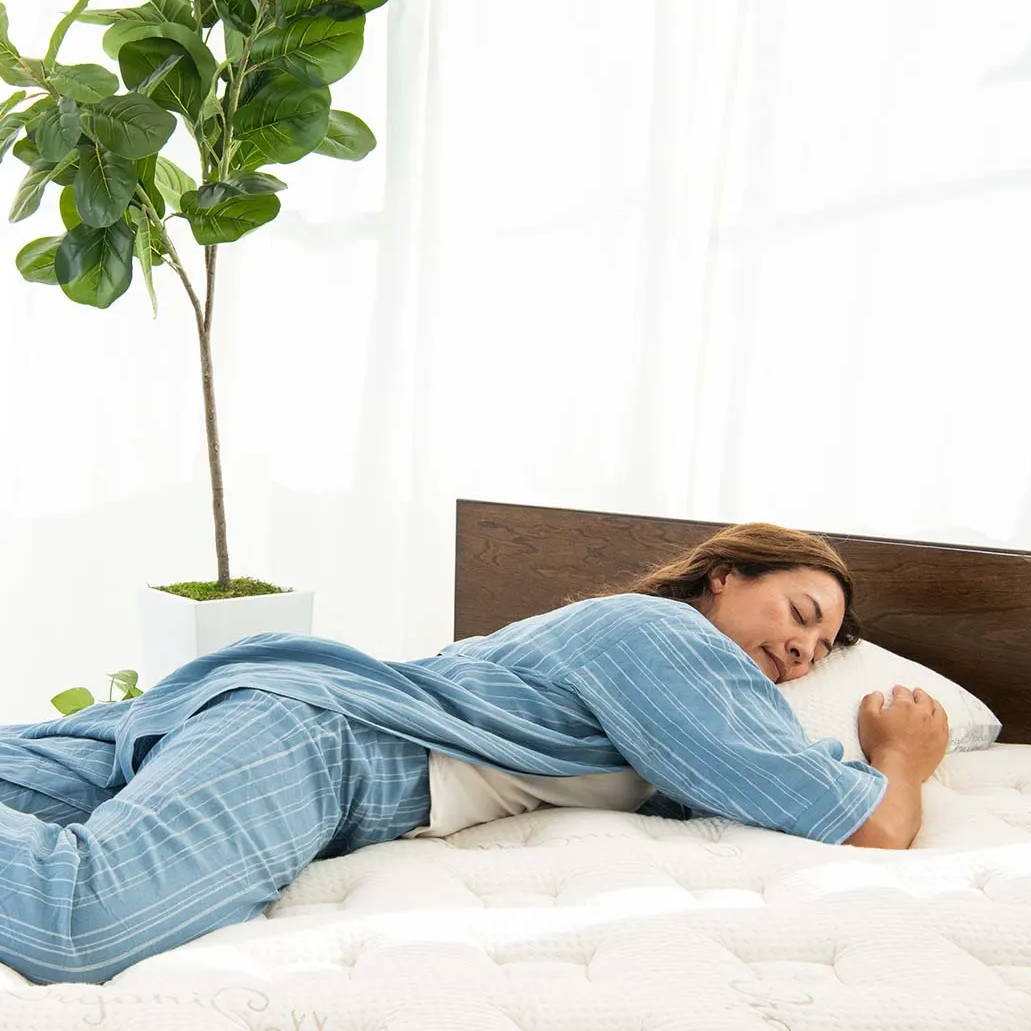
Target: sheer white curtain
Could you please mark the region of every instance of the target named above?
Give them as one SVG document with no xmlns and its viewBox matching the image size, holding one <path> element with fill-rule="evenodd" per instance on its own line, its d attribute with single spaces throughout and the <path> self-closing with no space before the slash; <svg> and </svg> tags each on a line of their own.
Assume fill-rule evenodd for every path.
<svg viewBox="0 0 1031 1031">
<path fill-rule="evenodd" d="M 493 0 L 393 0 L 368 18 L 366 51 L 356 70 L 334 87 L 334 106 L 356 111 L 378 134 L 379 148 L 357 165 L 315 157 L 273 170 L 290 184 L 279 220 L 223 250 L 214 353 L 232 573 L 317 590 L 314 631 L 392 659 L 432 654 L 451 637 L 456 497 L 727 521 L 762 519 L 814 529 L 1031 549 L 1026 278 L 1031 271 L 1031 139 L 1024 130 L 1031 107 L 1031 11 L 1015 0 L 967 2 L 817 2 L 813 0 L 551 0 L 515 5 Z M 163 269 L 157 322 L 137 287 L 105 313 L 73 305 L 52 289 L 22 283 L 12 261 L 22 242 L 61 231 L 55 215 L 0 228 L 0 284 L 5 304 L 0 391 L 0 555 L 7 575 L 0 610 L 5 652 L 1 723 L 50 717 L 49 696 L 82 683 L 106 697 L 106 671 L 141 667 L 135 593 L 139 584 L 216 576 L 197 345 L 178 283 Z M 43 52 L 61 0 L 9 0 L 13 35 L 26 53 Z M 74 28 L 68 58 L 97 60 L 100 29 Z M 0 188 L 8 201 L 24 167 L 8 158 L 0 169 Z"/>
</svg>

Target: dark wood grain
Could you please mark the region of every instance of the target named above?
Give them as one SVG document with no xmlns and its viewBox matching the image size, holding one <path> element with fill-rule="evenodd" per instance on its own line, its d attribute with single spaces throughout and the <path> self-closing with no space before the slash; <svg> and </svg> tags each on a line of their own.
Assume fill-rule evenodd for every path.
<svg viewBox="0 0 1031 1031">
<path fill-rule="evenodd" d="M 938 671 L 981 698 L 1003 722 L 1000 742 L 1031 743 L 1031 552 L 849 535 L 798 527 L 825 536 L 846 560 L 856 580 L 855 607 L 866 639 Z M 455 639 L 489 633 L 511 622 L 561 606 L 570 595 L 600 591 L 700 543 L 727 524 L 458 499 L 456 533 Z"/>
</svg>

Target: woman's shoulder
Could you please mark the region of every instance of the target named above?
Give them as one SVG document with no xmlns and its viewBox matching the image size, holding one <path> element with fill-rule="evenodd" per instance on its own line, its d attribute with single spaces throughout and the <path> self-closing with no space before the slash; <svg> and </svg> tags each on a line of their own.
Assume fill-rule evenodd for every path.
<svg viewBox="0 0 1031 1031">
<path fill-rule="evenodd" d="M 568 611 L 579 610 L 587 618 L 607 617 L 612 619 L 615 628 L 624 627 L 628 629 L 641 623 L 663 618 L 679 621 L 692 626 L 702 626 L 708 622 L 694 606 L 682 600 L 653 595 L 629 592 L 586 598 L 564 607 Z"/>
<path fill-rule="evenodd" d="M 682 600 L 661 596 L 631 592 L 588 597 L 572 604 L 588 605 L 653 614 L 676 614 L 686 610 L 697 611 L 693 606 Z"/>
<path fill-rule="evenodd" d="M 440 654 L 485 659 L 511 666 L 555 671 L 582 663 L 586 659 L 610 648 L 643 626 L 661 624 L 668 630 L 679 632 L 696 640 L 713 630 L 712 625 L 693 606 L 679 600 L 636 593 L 623 593 L 585 598 L 511 623 L 490 634 L 461 640 L 445 647 Z"/>
<path fill-rule="evenodd" d="M 611 644 L 643 628 L 645 633 L 659 626 L 667 633 L 696 640 L 701 638 L 722 637 L 712 623 L 692 605 L 682 600 L 659 596 L 628 592 L 584 599 L 555 611 L 573 616 L 575 621 L 586 626 L 595 626 L 600 630 L 599 643 Z"/>
</svg>

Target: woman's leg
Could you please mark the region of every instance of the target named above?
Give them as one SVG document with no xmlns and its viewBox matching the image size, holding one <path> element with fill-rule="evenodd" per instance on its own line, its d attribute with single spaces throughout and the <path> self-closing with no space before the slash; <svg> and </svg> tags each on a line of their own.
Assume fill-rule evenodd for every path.
<svg viewBox="0 0 1031 1031">
<path fill-rule="evenodd" d="M 55 823 L 62 826 L 84 819 L 83 809 L 54 798 L 34 789 L 20 786 L 5 780 L 0 780 L 0 804 L 14 810 L 31 815 L 44 822 Z"/>
<path fill-rule="evenodd" d="M 87 819 L 97 806 L 111 798 L 117 789 L 107 788 L 114 762 L 114 729 L 124 713 L 124 707 L 104 703 L 72 715 L 38 723 L 0 726 L 0 804 L 62 826 Z"/>
<path fill-rule="evenodd" d="M 336 832 L 346 821 L 370 812 L 370 799 L 385 816 L 377 840 L 390 840 L 426 817 L 425 750 L 412 745 L 400 764 L 371 755 L 340 714 L 255 689 L 239 688 L 210 700 L 178 729 L 155 740 L 128 784 L 95 808 L 86 821 L 61 826 L 0 805 L 0 960 L 39 984 L 63 981 L 102 983 L 135 962 L 194 939 L 214 929 L 256 917 L 313 860 L 347 837 Z M 383 770 L 396 782 L 381 797 L 370 791 L 368 782 Z M 403 807 L 391 798 L 413 802 L 414 822 L 390 820 Z M 421 752 L 422 767 L 412 765 Z"/>
</svg>

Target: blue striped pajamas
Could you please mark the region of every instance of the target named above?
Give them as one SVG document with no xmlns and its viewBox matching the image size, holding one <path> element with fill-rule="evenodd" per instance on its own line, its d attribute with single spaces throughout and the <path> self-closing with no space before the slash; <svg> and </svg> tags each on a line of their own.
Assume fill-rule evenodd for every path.
<svg viewBox="0 0 1031 1031">
<path fill-rule="evenodd" d="M 844 841 L 877 808 L 887 787 L 887 777 L 863 761 L 841 762 L 842 744 L 830 738 L 810 743 L 784 697 L 749 656 L 692 607 L 670 599 L 626 594 L 583 600 L 444 647 L 436 656 L 404 662 L 383 662 L 337 640 L 285 633 L 258 633 L 188 662 L 132 701 L 99 704 L 57 721 L 0 727 L 0 959 L 32 980 L 102 982 L 133 963 L 222 926 L 255 918 L 309 862 L 395 838 L 429 821 L 428 749 L 516 774 L 575 776 L 633 769 L 658 789 L 637 812 L 681 819 L 708 813 L 833 844 Z"/>
<path fill-rule="evenodd" d="M 118 791 L 100 786 L 111 771 L 114 747 L 110 732 L 126 703 L 100 705 L 54 722 L 66 733 L 32 740 L 10 737 L 0 740 L 0 867 L 0 959 L 34 982 L 103 982 L 133 963 L 220 927 L 254 918 L 314 859 L 342 855 L 369 843 L 394 839 L 424 820 L 430 807 L 426 749 L 293 699 L 243 687 L 212 698 L 178 730 L 141 746 L 138 772 Z M 52 794 L 15 781 L 46 785 Z M 76 769 L 84 773 L 76 787 Z"/>
</svg>

